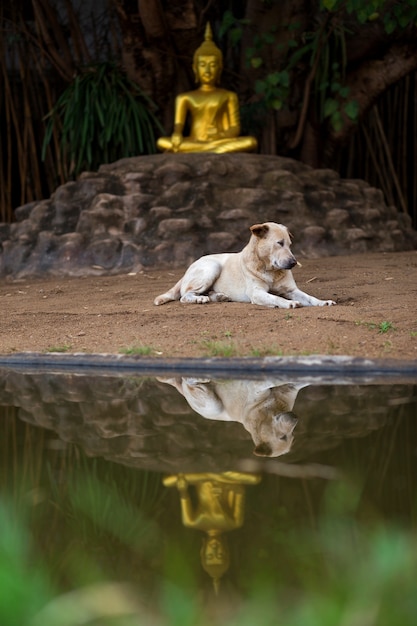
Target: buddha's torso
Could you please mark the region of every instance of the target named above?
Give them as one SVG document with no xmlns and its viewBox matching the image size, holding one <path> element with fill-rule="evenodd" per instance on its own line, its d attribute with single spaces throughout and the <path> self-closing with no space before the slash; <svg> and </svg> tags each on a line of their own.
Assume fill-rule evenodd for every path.
<svg viewBox="0 0 417 626">
<path fill-rule="evenodd" d="M 182 104 L 192 116 L 192 123 L 190 135 L 191 138 L 198 141 L 207 141 L 221 137 L 223 131 L 233 125 L 233 121 L 230 117 L 233 111 L 230 106 L 232 93 L 223 89 L 216 89 L 209 92 L 198 90 L 186 93 L 181 96 Z"/>
</svg>

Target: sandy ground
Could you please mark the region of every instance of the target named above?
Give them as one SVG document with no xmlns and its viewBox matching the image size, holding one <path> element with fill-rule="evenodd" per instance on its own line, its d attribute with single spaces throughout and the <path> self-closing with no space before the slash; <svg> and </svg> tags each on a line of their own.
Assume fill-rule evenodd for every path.
<svg viewBox="0 0 417 626">
<path fill-rule="evenodd" d="M 53 277 L 0 282 L 1 320 L 0 354 L 27 351 L 46 351 L 101 353 L 139 353 L 164 357 L 299 355 L 320 354 L 344 355 L 409 360 L 417 358 L 417 251 L 403 253 L 373 254 L 308 260 L 300 259 L 303 267 L 294 269 L 294 276 L 300 288 L 320 298 L 337 300 L 337 306 L 303 308 L 290 310 L 266 308 L 248 304 L 230 303 L 211 303 L 207 305 L 189 305 L 176 302 L 157 307 L 153 305 L 153 298 L 164 291 L 180 277 L 181 271 L 150 270 L 133 275 L 104 276 L 75 278 Z"/>
</svg>

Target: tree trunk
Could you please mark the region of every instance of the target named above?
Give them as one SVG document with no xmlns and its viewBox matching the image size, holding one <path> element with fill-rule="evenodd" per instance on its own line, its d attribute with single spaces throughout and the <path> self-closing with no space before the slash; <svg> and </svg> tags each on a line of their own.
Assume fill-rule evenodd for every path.
<svg viewBox="0 0 417 626">
<path fill-rule="evenodd" d="M 171 1 L 165 10 L 159 0 L 138 0 L 137 13 L 128 12 L 128 0 L 114 0 L 119 16 L 122 32 L 122 47 L 123 63 L 128 76 L 140 85 L 143 90 L 152 98 L 162 112 L 162 117 L 168 132 L 172 122 L 174 99 L 178 92 L 190 88 L 192 84 L 192 50 L 199 44 L 197 36 L 197 19 L 193 0 L 179 0 Z"/>
<path fill-rule="evenodd" d="M 347 76 L 346 84 L 350 89 L 349 99 L 356 100 L 359 105 L 359 119 L 363 118 L 381 95 L 392 85 L 417 68 L 417 42 L 402 44 L 394 44 L 381 59 L 365 61 Z M 338 131 L 329 129 L 326 144 L 326 153 L 327 157 L 331 156 L 336 147 L 346 142 L 356 128 L 357 122 L 344 115 L 344 124 L 342 129 Z"/>
</svg>

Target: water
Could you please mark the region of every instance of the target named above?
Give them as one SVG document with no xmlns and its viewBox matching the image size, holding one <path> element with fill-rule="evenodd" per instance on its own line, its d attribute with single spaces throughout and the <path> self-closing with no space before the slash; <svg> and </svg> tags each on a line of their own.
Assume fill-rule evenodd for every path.
<svg viewBox="0 0 417 626">
<path fill-rule="evenodd" d="M 202 624 L 274 624 L 278 623 L 363 624 L 412 624 L 417 607 L 415 599 L 417 434 L 416 408 L 417 386 L 406 382 L 338 384 L 303 378 L 276 377 L 232 380 L 200 376 L 145 376 L 109 373 L 105 375 L 0 369 L 1 478 L 3 538 L 16 532 L 16 558 L 21 560 L 12 587 L 21 600 L 8 609 L 7 624 Z M 75 605 L 83 615 L 83 623 L 71 613 Z M 18 603 L 21 613 L 12 617 Z M 9 561 L 4 566 L 11 577 Z"/>
</svg>

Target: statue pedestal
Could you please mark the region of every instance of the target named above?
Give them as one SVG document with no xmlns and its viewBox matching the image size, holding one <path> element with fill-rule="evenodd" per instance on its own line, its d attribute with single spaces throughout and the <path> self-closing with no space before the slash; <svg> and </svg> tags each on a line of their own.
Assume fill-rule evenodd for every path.
<svg viewBox="0 0 417 626">
<path fill-rule="evenodd" d="M 293 250 L 298 257 L 315 257 L 379 251 L 396 251 L 414 249 L 417 244 L 417 233 L 413 230 L 408 216 L 385 204 L 382 192 L 359 180 L 342 180 L 333 170 L 315 170 L 292 159 L 247 153 L 224 155 L 194 153 L 190 154 L 164 154 L 129 158 L 101 167 L 98 173 L 85 172 L 76 182 L 70 182 L 58 188 L 51 198 L 23 206 L 16 210 L 16 222 L 1 229 L 2 249 L 0 256 L 1 275 L 23 276 L 49 273 L 68 275 L 125 273 L 147 267 L 184 267 L 197 257 L 208 253 L 238 251 L 248 242 L 249 227 L 256 223 L 271 221 L 286 224 L 294 236 Z"/>
</svg>

